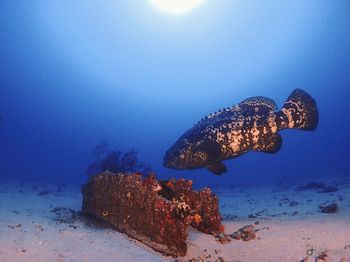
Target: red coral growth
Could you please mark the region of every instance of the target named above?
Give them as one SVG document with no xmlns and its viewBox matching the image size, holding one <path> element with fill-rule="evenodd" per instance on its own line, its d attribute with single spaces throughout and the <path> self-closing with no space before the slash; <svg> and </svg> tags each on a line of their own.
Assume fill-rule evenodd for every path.
<svg viewBox="0 0 350 262">
<path fill-rule="evenodd" d="M 91 178 L 82 188 L 83 198 L 83 212 L 94 216 L 113 225 L 120 231 L 125 233 L 134 238 L 139 240 L 152 248 L 164 254 L 176 257 L 185 255 L 187 251 L 187 246 L 186 241 L 188 233 L 188 228 L 189 224 L 205 233 L 217 234 L 223 230 L 219 214 L 217 197 L 212 193 L 210 189 L 205 189 L 198 192 L 192 189 L 192 181 L 182 179 L 178 180 L 172 179 L 168 181 L 157 181 L 154 174 L 150 175 L 144 180 L 141 174 L 114 174 L 109 172 L 105 172 Z"/>
<path fill-rule="evenodd" d="M 172 179 L 168 181 L 162 181 L 160 182 L 163 189 L 160 193 L 164 198 L 169 199 L 177 199 L 178 201 L 182 201 L 188 205 L 189 209 L 186 214 L 193 215 L 197 214 L 201 217 L 201 221 L 192 221 L 191 225 L 204 233 L 215 234 L 222 232 L 223 227 L 221 223 L 221 218 L 219 214 L 218 203 L 218 198 L 213 194 L 209 188 L 205 188 L 199 192 L 192 190 L 192 186 L 193 182 L 182 178 L 178 180 Z M 168 187 L 170 183 L 171 187 Z M 184 213 L 187 210 L 183 210 Z"/>
</svg>

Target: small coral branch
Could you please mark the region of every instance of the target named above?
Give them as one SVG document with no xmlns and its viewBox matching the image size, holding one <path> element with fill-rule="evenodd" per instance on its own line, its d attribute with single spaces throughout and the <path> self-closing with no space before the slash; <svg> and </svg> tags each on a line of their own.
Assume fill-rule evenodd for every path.
<svg viewBox="0 0 350 262">
<path fill-rule="evenodd" d="M 109 150 L 108 147 L 109 143 L 105 139 L 98 144 L 93 149 L 92 153 L 95 159 L 93 163 L 90 164 L 87 171 L 87 175 L 90 176 L 106 171 L 109 171 L 115 173 L 130 173 L 139 172 L 145 175 L 151 172 L 151 166 L 146 164 L 139 162 L 136 149 L 132 149 L 126 152 L 123 152 L 119 150 Z"/>
</svg>

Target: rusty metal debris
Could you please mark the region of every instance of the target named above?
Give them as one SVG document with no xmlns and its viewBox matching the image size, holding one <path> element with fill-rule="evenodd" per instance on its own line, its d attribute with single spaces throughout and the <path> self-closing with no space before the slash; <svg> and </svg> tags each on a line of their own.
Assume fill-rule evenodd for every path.
<svg viewBox="0 0 350 262">
<path fill-rule="evenodd" d="M 144 179 L 140 173 L 129 174 L 105 172 L 94 176 L 82 187 L 83 199 L 82 211 L 86 214 L 92 215 L 98 219 L 107 222 L 113 226 L 119 231 L 125 233 L 131 237 L 140 241 L 157 251 L 174 257 L 186 255 L 188 230 L 189 225 L 205 233 L 216 235 L 224 231 L 219 213 L 218 200 L 208 187 L 198 191 L 192 190 L 192 181 L 184 179 L 163 181 L 158 181 L 153 173 Z"/>
</svg>

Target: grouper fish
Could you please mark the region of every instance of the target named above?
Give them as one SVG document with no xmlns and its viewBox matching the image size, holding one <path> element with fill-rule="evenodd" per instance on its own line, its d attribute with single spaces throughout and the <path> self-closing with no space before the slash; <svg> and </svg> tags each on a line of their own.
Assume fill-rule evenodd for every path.
<svg viewBox="0 0 350 262">
<path fill-rule="evenodd" d="M 229 107 L 209 115 L 201 120 L 179 138 L 174 145 L 170 147 L 167 151 L 164 158 L 164 166 L 169 168 L 178 169 L 188 169 L 205 168 L 217 175 L 227 172 L 227 168 L 222 161 L 235 158 L 251 150 L 273 154 L 280 150 L 282 143 L 282 139 L 278 131 L 285 129 L 315 130 L 318 124 L 318 112 L 315 100 L 306 92 L 300 89 L 296 89 L 291 94 L 286 101 L 281 110 L 277 110 L 276 102 L 266 97 L 259 96 L 246 99 L 235 106 Z"/>
</svg>

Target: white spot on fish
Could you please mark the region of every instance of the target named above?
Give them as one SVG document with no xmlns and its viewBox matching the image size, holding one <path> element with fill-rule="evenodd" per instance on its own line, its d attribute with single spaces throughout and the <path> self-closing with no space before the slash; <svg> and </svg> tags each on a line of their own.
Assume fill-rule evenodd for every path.
<svg viewBox="0 0 350 262">
<path fill-rule="evenodd" d="M 292 110 L 288 109 L 282 108 L 282 112 L 287 116 L 288 120 L 288 127 L 290 128 L 294 128 L 295 124 L 292 116 Z"/>
</svg>

